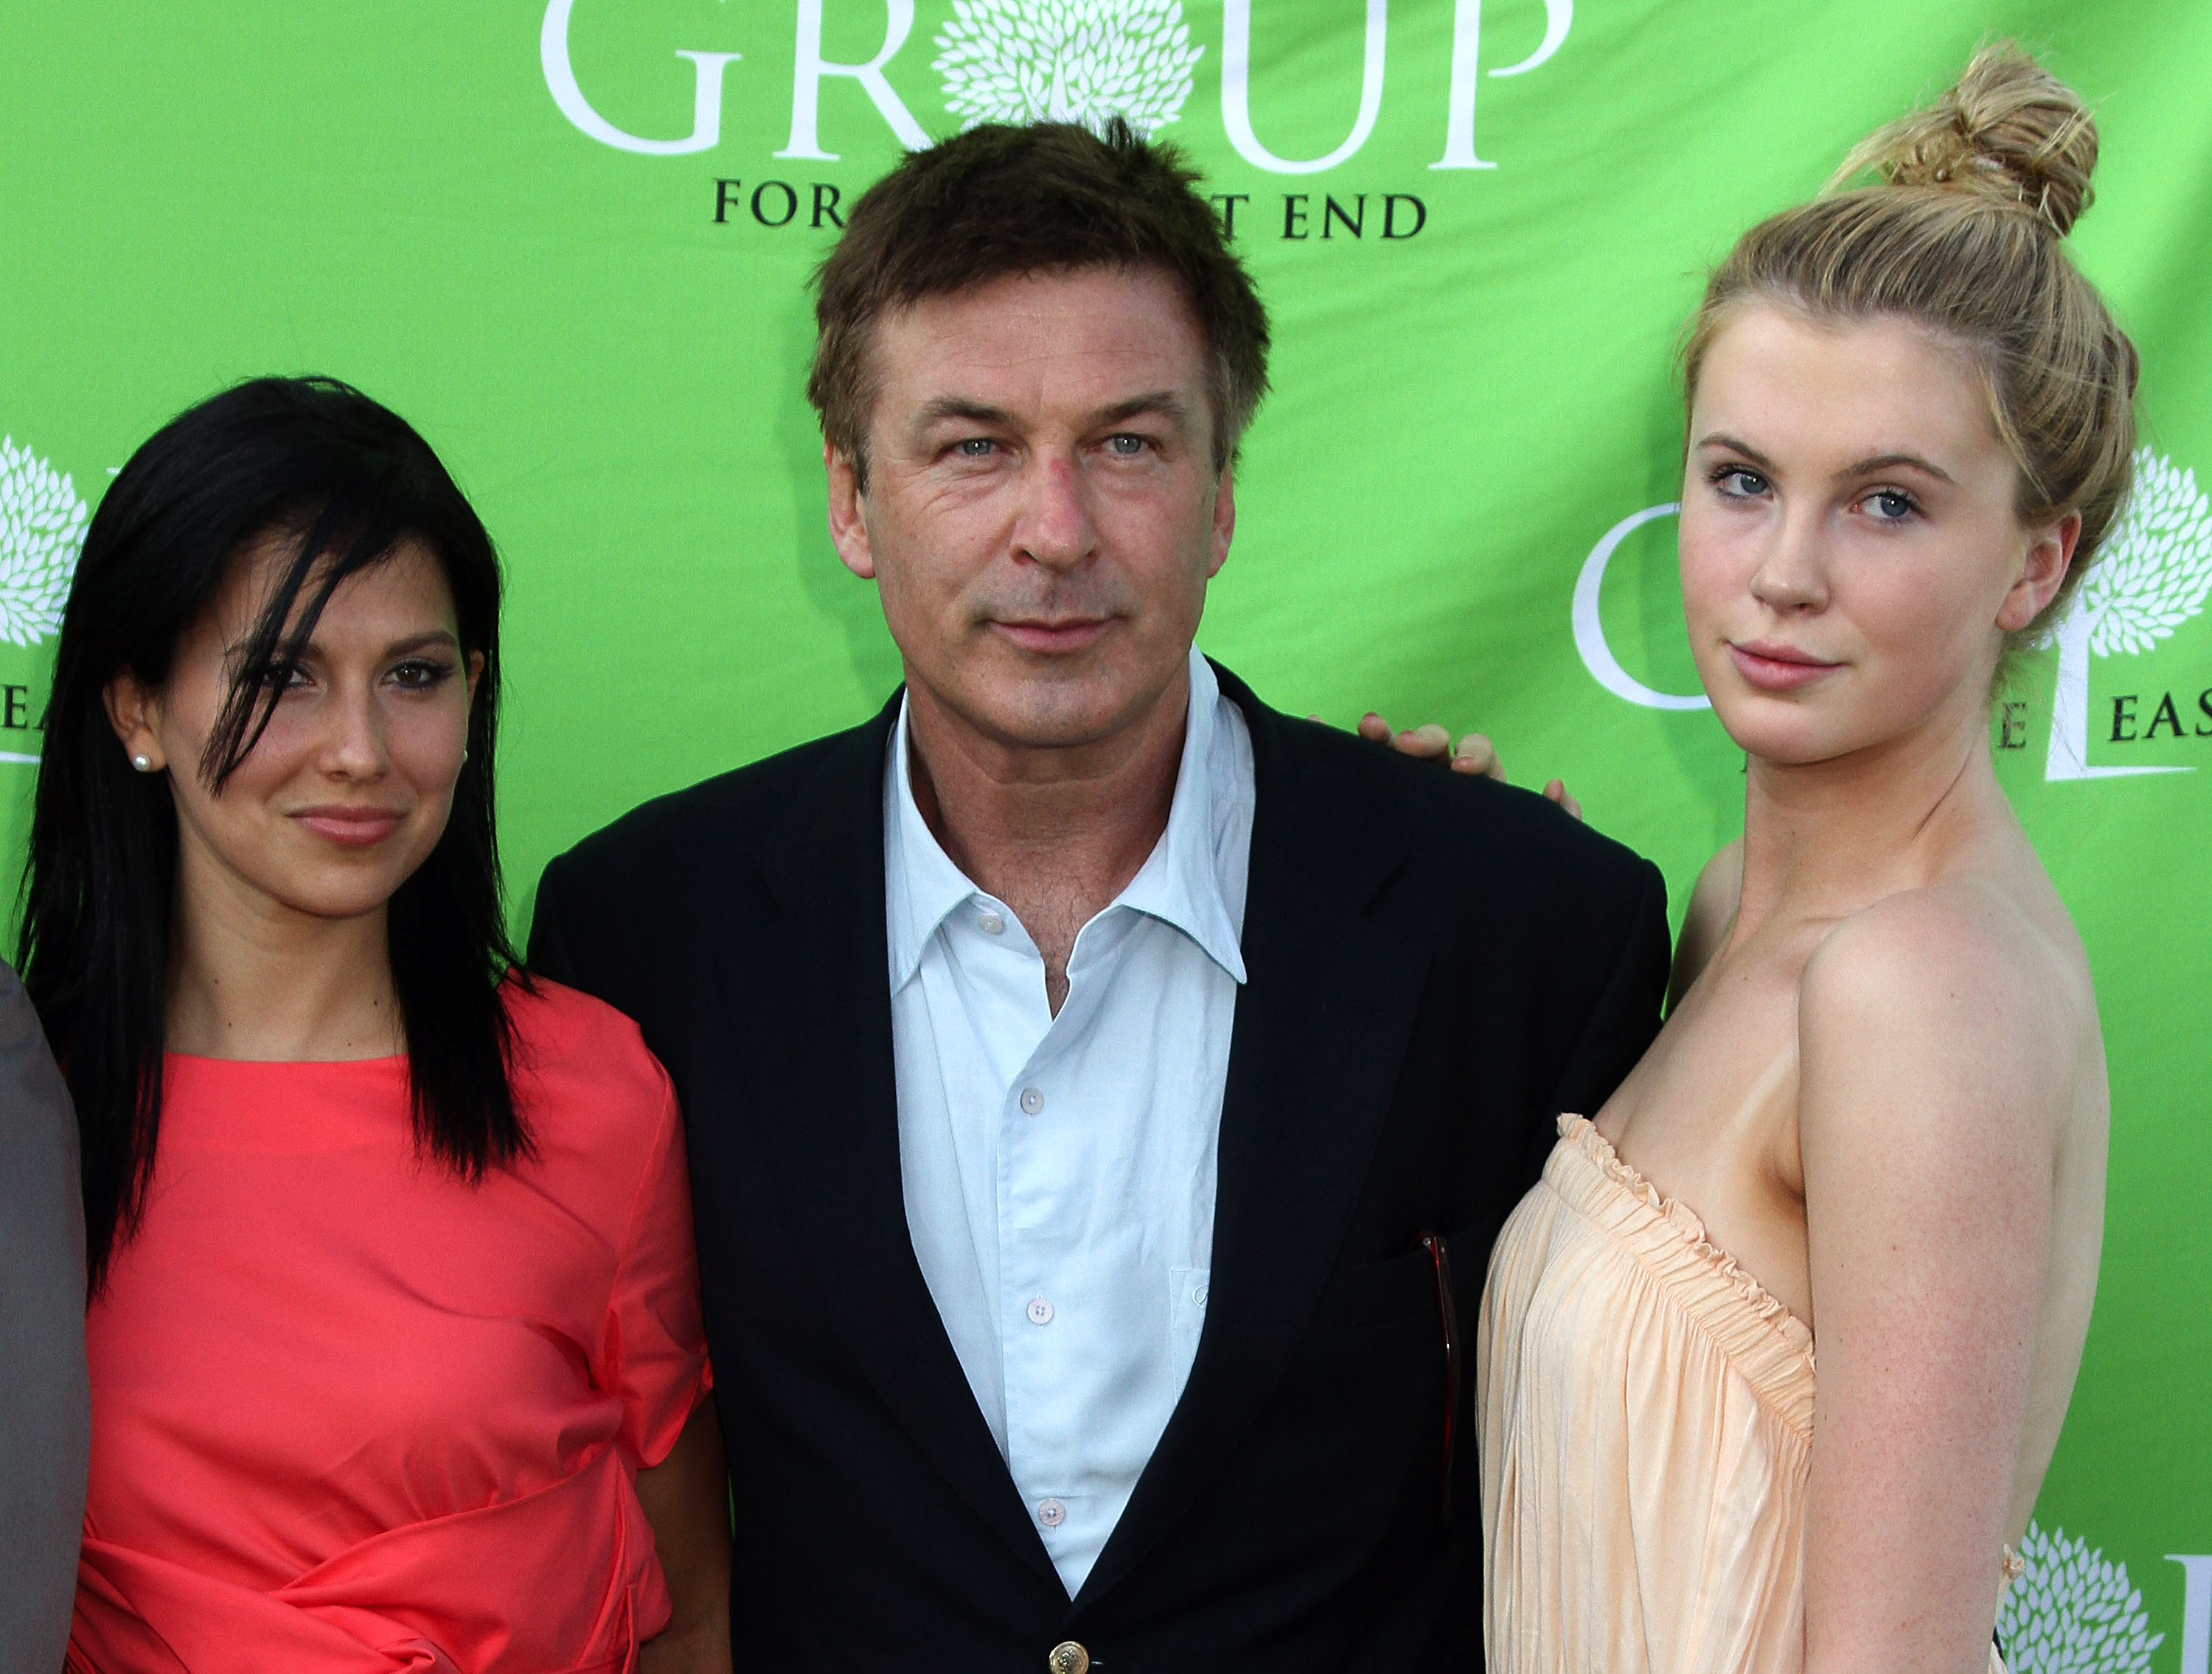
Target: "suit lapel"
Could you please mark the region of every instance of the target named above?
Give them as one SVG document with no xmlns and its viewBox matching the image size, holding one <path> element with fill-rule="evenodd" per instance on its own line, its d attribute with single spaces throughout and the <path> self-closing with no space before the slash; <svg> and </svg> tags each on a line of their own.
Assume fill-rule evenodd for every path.
<svg viewBox="0 0 2212 1674">
<path fill-rule="evenodd" d="M 1335 789 L 1307 784 L 1285 745 L 1285 723 L 1224 670 L 1222 688 L 1243 710 L 1254 739 L 1256 801 L 1243 948 L 1249 979 L 1237 1000 L 1218 1142 L 1217 1202 L 1207 1320 L 1186 1390 L 1115 1530 L 1074 1604 L 1078 1611 L 1112 1586 L 1179 1518 L 1273 1388 L 1336 1263 L 1395 1081 L 1428 967 L 1428 953 L 1377 928 L 1362 912 L 1403 853 L 1363 820 L 1337 823 Z"/>
<path fill-rule="evenodd" d="M 779 832 L 762 846 L 762 868 L 782 908 L 769 944 L 730 943 L 722 960 L 724 994 L 739 1037 L 769 1043 L 756 1061 L 758 1108 L 775 1113 L 761 1131 L 787 1214 L 856 1361 L 919 1447 L 996 1534 L 1056 1587 L 1060 1581 L 975 1402 L 917 1262 L 908 1228 L 901 1170 L 885 924 L 882 790 L 886 750 L 897 699 L 871 725 L 846 736 L 793 801 Z"/>
</svg>

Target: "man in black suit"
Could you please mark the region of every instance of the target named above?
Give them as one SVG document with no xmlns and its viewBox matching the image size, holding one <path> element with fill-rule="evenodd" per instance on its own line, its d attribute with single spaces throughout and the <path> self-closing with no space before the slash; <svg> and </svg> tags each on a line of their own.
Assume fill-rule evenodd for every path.
<svg viewBox="0 0 2212 1674">
<path fill-rule="evenodd" d="M 1478 1669 L 1480 1537 L 1468 1343 L 1492 1238 L 1547 1153 L 1559 1111 L 1595 1111 L 1656 1032 L 1667 960 L 1663 886 L 1655 869 L 1539 798 L 1278 714 L 1191 649 L 1205 595 L 1233 535 L 1235 443 L 1265 389 L 1266 316 L 1187 172 L 1123 130 L 980 129 L 907 159 L 861 199 L 821 278 L 812 397 L 823 415 L 833 538 L 848 567 L 876 582 L 908 682 L 874 721 L 648 804 L 550 864 L 538 891 L 532 963 L 631 1014 L 673 1077 L 686 1112 L 702 1284 L 735 1504 L 732 1646 L 738 1667 L 1130 1674 L 1184 1670 Z"/>
</svg>

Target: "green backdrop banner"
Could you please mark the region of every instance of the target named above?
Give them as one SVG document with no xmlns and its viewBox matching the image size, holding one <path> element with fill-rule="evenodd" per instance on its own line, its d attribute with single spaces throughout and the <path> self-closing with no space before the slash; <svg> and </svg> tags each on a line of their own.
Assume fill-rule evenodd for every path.
<svg viewBox="0 0 2212 1674">
<path fill-rule="evenodd" d="M 2021 1668 L 2207 1671 L 2212 1631 L 2212 1078 L 2205 1040 L 2212 831 L 2212 9 L 2198 0 L 651 0 L 252 1 L 167 6 L 11 6 L 0 27 L 0 859 L 20 856 L 58 610 L 88 511 L 136 443 L 177 409 L 245 374 L 320 370 L 355 381 L 412 418 L 448 459 L 501 542 L 512 582 L 503 814 L 519 914 L 544 858 L 641 799 L 864 717 L 898 678 L 872 591 L 841 569 L 825 538 L 818 437 L 800 395 L 811 323 L 804 283 L 852 199 L 899 153 L 975 119 L 1126 111 L 1188 150 L 1275 311 L 1275 393 L 1249 439 L 1236 549 L 1212 597 L 1200 640 L 1279 707 L 1349 723 L 1364 707 L 1491 731 L 1518 778 L 1564 774 L 1597 824 L 1660 861 L 1679 905 L 1698 864 L 1741 824 L 1741 760 L 1696 695 L 1671 561 L 1680 430 L 1670 353 L 1706 268 L 1754 218 L 1806 197 L 1871 127 L 1942 89 L 1986 33 L 2018 34 L 2098 105 L 2106 158 L 2074 249 L 2143 349 L 2144 494 L 2078 606 L 1991 718 L 2002 776 L 2088 943 L 2110 1046 L 2114 1110 L 2104 1281 L 2076 1397 L 2008 1620 Z"/>
</svg>

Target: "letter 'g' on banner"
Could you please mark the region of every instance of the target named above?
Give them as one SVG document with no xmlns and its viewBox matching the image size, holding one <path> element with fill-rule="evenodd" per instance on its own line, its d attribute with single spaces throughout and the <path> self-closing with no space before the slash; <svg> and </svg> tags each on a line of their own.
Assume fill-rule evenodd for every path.
<svg viewBox="0 0 2212 1674">
<path fill-rule="evenodd" d="M 568 31 L 575 0 L 550 0 L 540 32 L 541 67 L 549 89 L 562 113 L 586 136 L 613 148 L 643 155 L 677 155 L 713 149 L 720 143 L 723 79 L 726 65 L 741 58 L 742 54 L 678 50 L 674 56 L 692 60 L 695 66 L 695 104 L 693 130 L 689 137 L 675 140 L 653 140 L 631 135 L 605 120 L 586 99 L 575 78 L 568 49 Z"/>
</svg>

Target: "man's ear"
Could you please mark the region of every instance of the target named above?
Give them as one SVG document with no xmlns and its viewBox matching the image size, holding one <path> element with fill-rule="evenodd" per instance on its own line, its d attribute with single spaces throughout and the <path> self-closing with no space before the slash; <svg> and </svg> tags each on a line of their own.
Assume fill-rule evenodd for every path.
<svg viewBox="0 0 2212 1674">
<path fill-rule="evenodd" d="M 828 490 L 827 519 L 830 535 L 842 562 L 854 575 L 865 579 L 875 579 L 876 567 L 865 519 L 865 497 L 856 465 L 852 457 L 824 440 L 823 458 Z"/>
<path fill-rule="evenodd" d="M 1223 470 L 1217 482 L 1212 523 L 1211 549 L 1207 575 L 1209 579 L 1218 573 L 1228 556 L 1236 522 L 1234 485 L 1234 464 Z"/>
<path fill-rule="evenodd" d="M 159 693 L 143 686 L 135 677 L 127 673 L 117 676 L 103 690 L 103 703 L 124 751 L 135 762 L 143 756 L 150 764 L 146 771 L 161 771 L 167 767 L 166 754 L 160 743 L 161 708 Z"/>
<path fill-rule="evenodd" d="M 2027 553 L 2022 572 L 2003 599 L 1996 624 L 2006 633 L 2014 633 L 2027 628 L 2039 618 L 2062 586 L 2078 543 L 2081 525 L 2081 513 L 2073 511 L 2036 535 Z"/>
</svg>

